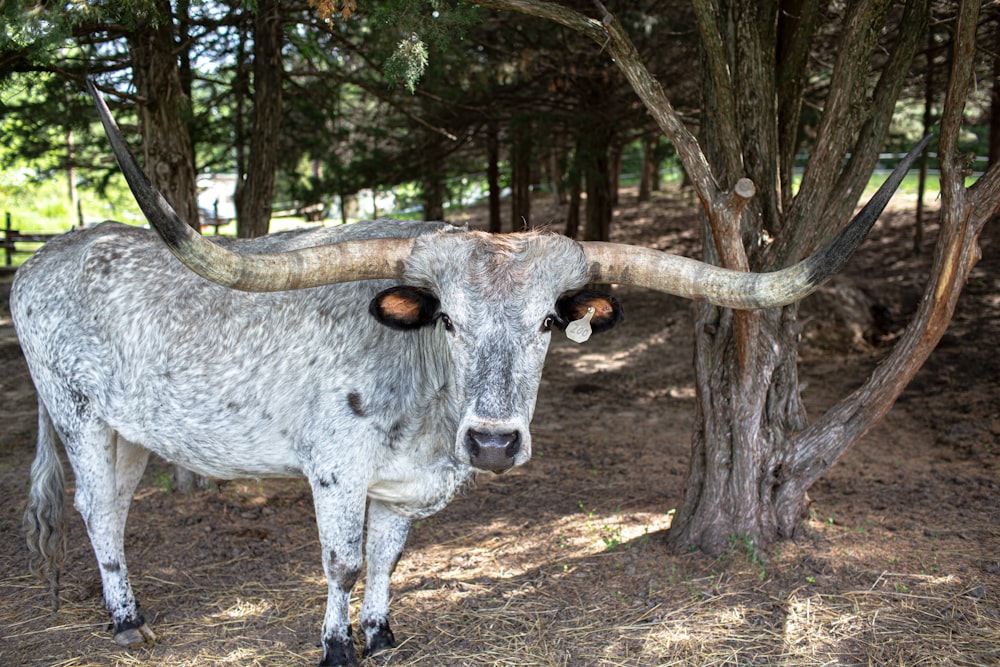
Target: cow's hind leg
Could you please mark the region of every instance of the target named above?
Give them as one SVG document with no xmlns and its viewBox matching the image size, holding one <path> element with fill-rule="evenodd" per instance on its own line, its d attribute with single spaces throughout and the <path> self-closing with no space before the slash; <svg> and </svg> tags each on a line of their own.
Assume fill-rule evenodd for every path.
<svg viewBox="0 0 1000 667">
<path fill-rule="evenodd" d="M 115 641 L 122 646 L 137 646 L 155 641 L 155 636 L 145 622 L 130 585 L 124 551 L 124 534 L 126 521 L 133 494 L 148 461 L 148 451 L 120 437 L 105 424 L 93 424 L 76 430 L 64 440 L 76 479 L 75 505 L 83 518 L 97 559 L 102 579 L 105 605 L 111 616 Z"/>
<path fill-rule="evenodd" d="M 390 579 L 402 553 L 411 522 L 374 499 L 370 504 L 368 512 L 368 531 L 366 547 L 367 566 L 365 594 L 360 618 L 361 626 L 365 633 L 365 656 L 396 645 L 389 623 Z"/>
</svg>

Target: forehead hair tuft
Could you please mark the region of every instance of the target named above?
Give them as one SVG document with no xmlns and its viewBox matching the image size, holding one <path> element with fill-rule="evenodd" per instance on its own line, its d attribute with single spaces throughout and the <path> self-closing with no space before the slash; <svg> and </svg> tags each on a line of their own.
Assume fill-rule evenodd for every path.
<svg viewBox="0 0 1000 667">
<path fill-rule="evenodd" d="M 530 232 L 496 235 L 483 232 L 467 232 L 462 234 L 436 235 L 420 238 L 408 266 L 408 278 L 431 288 L 441 288 L 467 285 L 485 294 L 512 295 L 526 286 L 546 286 L 558 292 L 577 288 L 587 283 L 588 275 L 585 257 L 580 245 L 562 235 L 542 232 Z"/>
</svg>

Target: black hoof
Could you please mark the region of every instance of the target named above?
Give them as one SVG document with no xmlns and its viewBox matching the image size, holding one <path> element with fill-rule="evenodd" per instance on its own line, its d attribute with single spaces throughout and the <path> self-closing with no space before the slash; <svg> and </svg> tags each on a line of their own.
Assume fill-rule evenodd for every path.
<svg viewBox="0 0 1000 667">
<path fill-rule="evenodd" d="M 342 640 L 333 638 L 324 640 L 324 653 L 322 661 L 320 663 L 320 667 L 359 667 L 351 633 L 349 629 L 347 640 Z"/>
<path fill-rule="evenodd" d="M 121 646 L 128 648 L 150 645 L 155 643 L 156 639 L 155 635 L 146 623 L 141 614 L 137 619 L 120 623 L 116 623 L 113 630 L 115 642 Z"/>
<path fill-rule="evenodd" d="M 385 649 L 395 647 L 395 641 L 394 636 L 386 619 L 367 621 L 365 625 L 366 645 L 364 652 L 364 657 L 367 657 Z"/>
</svg>

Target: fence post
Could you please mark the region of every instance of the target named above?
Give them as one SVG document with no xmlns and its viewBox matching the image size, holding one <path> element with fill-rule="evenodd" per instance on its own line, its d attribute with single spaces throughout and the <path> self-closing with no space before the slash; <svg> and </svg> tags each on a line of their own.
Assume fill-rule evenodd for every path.
<svg viewBox="0 0 1000 667">
<path fill-rule="evenodd" d="M 6 265 L 11 267 L 13 259 L 13 244 L 11 240 L 12 230 L 12 219 L 10 211 L 5 211 L 5 239 Z"/>
</svg>

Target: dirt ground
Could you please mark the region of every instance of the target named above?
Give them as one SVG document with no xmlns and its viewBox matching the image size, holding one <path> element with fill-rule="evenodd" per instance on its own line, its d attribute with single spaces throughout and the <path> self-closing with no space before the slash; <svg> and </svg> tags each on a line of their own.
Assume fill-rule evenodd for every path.
<svg viewBox="0 0 1000 667">
<path fill-rule="evenodd" d="M 690 305 L 679 299 L 643 290 L 619 289 L 627 320 L 616 330 L 580 346 L 557 338 L 550 352 L 533 425 L 536 453 L 529 465 L 500 477 L 489 476 L 438 514 L 416 524 L 394 579 L 394 627 L 399 646 L 366 662 L 372 665 L 1000 665 L 1000 243 L 985 244 L 952 326 L 933 356 L 884 421 L 814 486 L 807 536 L 762 555 L 738 543 L 720 558 L 668 551 L 664 536 L 683 493 L 694 407 Z M 28 487 L 36 414 L 33 390 L 7 315 L 0 312 L 0 666 L 316 665 L 325 593 L 309 489 L 303 480 L 238 481 L 186 495 L 171 493 L 169 467 L 152 463 L 134 501 L 126 542 L 133 585 L 160 641 L 151 648 L 127 651 L 115 646 L 107 631 L 97 568 L 79 516 L 73 511 L 60 611 L 51 616 L 47 588 L 28 574 L 20 521 Z M 864 381 L 919 300 L 930 252 L 911 257 L 912 201 L 891 210 L 832 289 L 802 304 L 807 327 L 800 361 L 807 405 L 815 416 Z M 698 253 L 694 215 L 678 193 L 664 193 L 651 205 L 626 195 L 614 225 L 618 240 L 637 240 L 686 254 Z M 534 219 L 558 224 L 558 213 L 540 201 Z M 840 314 L 834 305 L 851 302 L 861 306 Z"/>
</svg>

